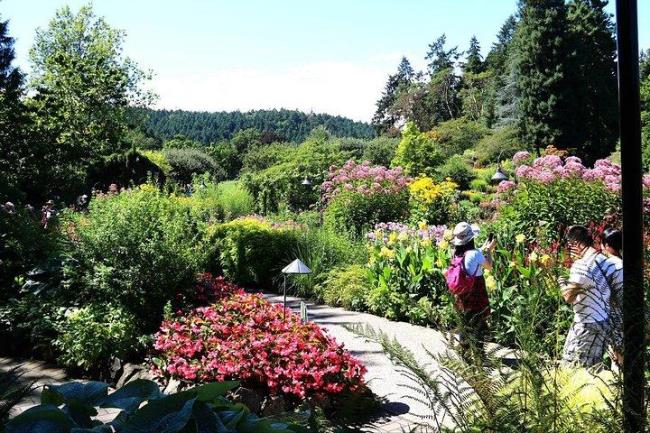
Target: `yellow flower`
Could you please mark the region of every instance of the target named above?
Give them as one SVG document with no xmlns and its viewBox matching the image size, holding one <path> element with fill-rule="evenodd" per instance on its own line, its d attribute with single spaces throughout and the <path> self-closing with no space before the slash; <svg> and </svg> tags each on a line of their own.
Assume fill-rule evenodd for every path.
<svg viewBox="0 0 650 433">
<path fill-rule="evenodd" d="M 383 232 L 380 230 L 376 230 L 375 229 L 374 234 L 376 240 L 380 240 L 383 239 Z"/>
<path fill-rule="evenodd" d="M 497 284 L 497 282 L 494 276 L 490 275 L 489 275 L 485 277 L 485 282 L 487 290 L 491 291 L 495 289 Z"/>
<path fill-rule="evenodd" d="M 408 238 L 408 234 L 406 232 L 402 231 L 403 232 L 400 232 L 398 236 L 398 240 L 403 241 L 407 240 Z"/>
<path fill-rule="evenodd" d="M 395 255 L 395 251 L 391 249 L 386 247 L 382 247 L 380 252 L 380 256 L 382 257 L 389 258 L 393 258 Z"/>
<path fill-rule="evenodd" d="M 538 259 L 539 258 L 537 253 L 534 250 L 529 256 L 529 260 L 531 263 L 535 263 Z"/>
<path fill-rule="evenodd" d="M 412 245 L 411 247 L 410 245 L 406 247 L 405 250 L 405 251 L 407 254 L 413 251 Z"/>
<path fill-rule="evenodd" d="M 442 269 L 444 267 L 444 263 L 442 259 L 442 258 L 439 257 L 436 261 L 436 266 L 438 269 Z"/>
<path fill-rule="evenodd" d="M 452 239 L 453 238 L 453 234 L 452 230 L 448 229 L 446 229 L 443 234 L 443 239 L 448 241 Z"/>
<path fill-rule="evenodd" d="M 419 229 L 421 230 L 425 230 L 428 226 L 426 221 L 420 221 L 418 225 Z"/>
<path fill-rule="evenodd" d="M 516 267 L 516 263 L 514 260 L 509 262 L 509 267 L 512 268 Z"/>
<path fill-rule="evenodd" d="M 552 259 L 550 255 L 546 254 L 545 254 L 541 256 L 540 260 L 541 264 L 545 266 L 549 264 L 550 263 Z"/>
<path fill-rule="evenodd" d="M 523 234 L 517 234 L 515 238 L 517 244 L 520 244 L 524 242 L 525 240 L 525 235 Z"/>
<path fill-rule="evenodd" d="M 394 244 L 397 241 L 398 237 L 397 233 L 393 232 L 389 235 L 388 240 L 388 244 L 390 245 Z"/>
<path fill-rule="evenodd" d="M 427 247 L 431 246 L 431 240 L 429 239 L 425 239 L 421 241 L 421 245 L 424 247 Z"/>
<path fill-rule="evenodd" d="M 449 242 L 447 240 L 443 239 L 438 245 L 440 249 L 447 249 L 449 246 Z"/>
</svg>

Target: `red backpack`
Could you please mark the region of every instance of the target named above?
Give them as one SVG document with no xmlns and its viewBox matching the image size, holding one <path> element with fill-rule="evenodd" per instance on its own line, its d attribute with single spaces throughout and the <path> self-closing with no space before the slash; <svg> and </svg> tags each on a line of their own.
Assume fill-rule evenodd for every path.
<svg viewBox="0 0 650 433">
<path fill-rule="evenodd" d="M 446 272 L 446 282 L 451 293 L 455 295 L 461 295 L 471 290 L 473 286 L 476 277 L 468 274 L 464 264 L 465 254 L 462 256 L 456 256 L 452 259 L 451 263 Z"/>
</svg>

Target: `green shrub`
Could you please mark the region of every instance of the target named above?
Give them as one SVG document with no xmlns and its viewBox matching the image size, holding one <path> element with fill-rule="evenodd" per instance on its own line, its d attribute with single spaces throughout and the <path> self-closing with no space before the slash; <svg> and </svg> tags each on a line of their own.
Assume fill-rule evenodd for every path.
<svg viewBox="0 0 650 433">
<path fill-rule="evenodd" d="M 487 192 L 489 189 L 489 184 L 485 179 L 479 178 L 480 179 L 475 179 L 470 182 L 469 186 L 471 190 L 482 192 Z"/>
<path fill-rule="evenodd" d="M 586 182 L 581 179 L 575 179 L 569 178 L 548 183 L 532 182 L 521 182 L 515 193 L 512 203 L 501 212 L 519 223 L 520 229 L 532 233 L 538 226 L 540 221 L 545 221 L 549 227 L 558 228 L 578 224 L 584 225 L 592 221 L 599 221 L 620 207 L 620 196 L 606 188 L 604 184 L 597 182 Z"/>
<path fill-rule="evenodd" d="M 67 247 L 67 259 L 63 268 L 67 298 L 78 302 L 97 303 L 112 302 L 144 319 L 143 333 L 154 331 L 159 325 L 165 303 L 192 286 L 196 273 L 204 269 L 205 253 L 201 243 L 203 236 L 202 225 L 196 219 L 189 198 L 166 194 L 149 185 L 144 185 L 139 189 L 93 199 L 86 214 L 67 214 L 64 222 L 66 231 L 70 237 Z"/>
<path fill-rule="evenodd" d="M 274 227 L 269 221 L 253 217 L 245 217 L 225 223 L 212 225 L 208 228 L 209 270 L 216 272 L 221 271 L 230 280 L 240 285 L 249 287 L 270 288 L 278 284 L 277 278 L 282 268 L 292 259 L 291 253 L 297 242 L 297 232 L 290 228 Z"/>
<path fill-rule="evenodd" d="M 471 182 L 475 176 L 467 160 L 462 155 L 453 155 L 441 166 L 437 170 L 439 180 L 443 180 L 449 178 L 457 184 L 461 190 L 465 190 L 469 188 Z"/>
<path fill-rule="evenodd" d="M 245 170 L 242 179 L 246 188 L 254 198 L 258 211 L 265 214 L 274 213 L 284 209 L 295 211 L 305 210 L 317 203 L 320 198 L 320 191 L 319 186 L 324 180 L 330 165 L 338 165 L 343 162 L 344 156 L 337 141 L 328 141 L 322 136 L 309 139 L 297 147 L 291 149 L 279 156 L 279 160 L 272 165 L 259 171 Z M 306 186 L 301 183 L 306 176 L 310 181 L 312 186 Z"/>
<path fill-rule="evenodd" d="M 409 174 L 414 175 L 432 175 L 436 167 L 445 160 L 435 136 L 431 133 L 421 133 L 413 122 L 408 122 L 402 133 L 402 137 L 397 148 L 391 164 L 393 167 L 400 166 Z"/>
<path fill-rule="evenodd" d="M 194 176 L 208 173 L 213 180 L 219 181 L 227 178 L 225 171 L 219 167 L 213 158 L 201 150 L 192 148 L 186 148 L 182 149 L 165 149 L 164 154 L 167 162 L 171 168 L 169 175 L 176 181 L 183 184 L 187 184 L 191 183 Z"/>
<path fill-rule="evenodd" d="M 106 368 L 112 356 L 123 360 L 135 351 L 139 334 L 135 316 L 121 308 L 110 304 L 91 304 L 67 313 L 65 319 L 59 326 L 59 335 L 53 344 L 60 350 L 59 362 L 68 367 L 76 367 L 85 370 L 101 371 Z"/>
<path fill-rule="evenodd" d="M 379 137 L 366 142 L 361 159 L 363 161 L 369 161 L 372 165 L 389 166 L 394 157 L 399 143 L 399 139 L 390 137 Z"/>
<path fill-rule="evenodd" d="M 525 148 L 519 138 L 519 132 L 517 127 L 513 126 L 506 126 L 495 130 L 492 134 L 487 135 L 475 144 L 475 153 L 478 163 L 482 165 L 491 163 L 495 163 L 512 158 L 515 153 Z"/>
<path fill-rule="evenodd" d="M 104 190 L 108 189 L 109 185 L 114 183 L 121 186 L 139 185 L 146 182 L 151 178 L 156 179 L 160 184 L 164 184 L 166 176 L 163 169 L 153 161 L 149 160 L 145 154 L 137 151 L 131 151 L 124 153 L 113 154 L 102 158 L 93 164 L 88 169 L 88 177 L 87 189 L 95 188 L 99 186 Z M 147 152 L 149 154 L 153 156 L 154 152 Z"/>
<path fill-rule="evenodd" d="M 292 249 L 293 256 L 301 259 L 311 270 L 311 274 L 292 277 L 292 285 L 300 296 L 318 297 L 316 286 L 324 281 L 332 268 L 352 264 L 361 264 L 367 262 L 367 252 L 362 242 L 352 240 L 346 236 L 323 228 L 314 228 L 309 230 L 297 232 L 297 245 Z"/>
<path fill-rule="evenodd" d="M 227 220 L 231 220 L 252 213 L 254 208 L 254 203 L 253 198 L 250 194 L 239 181 L 220 182 L 217 187 L 218 199 L 221 206 L 224 212 L 224 215 Z"/>
<path fill-rule="evenodd" d="M 430 134 L 436 141 L 443 156 L 448 157 L 458 154 L 463 154 L 463 152 L 474 147 L 478 142 L 489 134 L 490 130 L 485 125 L 480 122 L 471 121 L 465 118 L 458 118 L 441 123 L 432 130 Z"/>
<path fill-rule="evenodd" d="M 40 264 L 55 252 L 57 240 L 56 227 L 51 225 L 48 230 L 44 229 L 35 215 L 31 215 L 25 209 L 17 208 L 11 213 L 7 212 L 0 208 L 0 298 L 5 300 L 14 295 L 18 288 L 18 278 L 34 267 Z"/>
<path fill-rule="evenodd" d="M 347 233 L 354 237 L 360 237 L 364 231 L 372 229 L 379 222 L 404 221 L 408 220 L 409 206 L 409 196 L 407 192 L 399 193 L 384 193 L 364 194 L 350 191 L 337 194 L 329 203 L 324 213 L 324 223 L 327 228 L 340 233 Z"/>
<path fill-rule="evenodd" d="M 317 287 L 317 294 L 327 305 L 338 306 L 351 310 L 362 311 L 366 308 L 365 299 L 372 287 L 369 281 L 367 269 L 363 266 L 355 264 L 331 269 L 325 276 L 323 283 Z"/>
</svg>

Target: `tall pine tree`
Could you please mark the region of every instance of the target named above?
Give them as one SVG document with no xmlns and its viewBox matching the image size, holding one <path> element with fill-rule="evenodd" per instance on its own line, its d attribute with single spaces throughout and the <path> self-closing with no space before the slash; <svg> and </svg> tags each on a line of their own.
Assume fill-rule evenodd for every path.
<svg viewBox="0 0 650 433">
<path fill-rule="evenodd" d="M 465 60 L 463 67 L 463 72 L 475 73 L 475 74 L 483 72 L 485 68 L 482 56 L 480 50 L 481 50 L 480 45 L 475 35 L 470 39 L 469 48 L 466 53 Z"/>
<path fill-rule="evenodd" d="M 408 89 L 415 79 L 416 74 L 408 59 L 403 56 L 395 74 L 390 75 L 380 98 L 377 102 L 377 108 L 372 120 L 372 124 L 379 134 L 392 133 L 400 117 L 393 112 L 392 108 L 396 101 L 400 92 Z"/>
<path fill-rule="evenodd" d="M 521 0 L 519 7 L 520 19 L 515 37 L 516 51 L 516 83 L 519 96 L 518 108 L 520 116 L 519 125 L 523 141 L 530 146 L 540 149 L 550 145 L 566 148 L 571 145 L 565 133 L 570 119 L 566 101 L 570 96 L 573 89 L 567 88 L 566 76 L 568 47 L 566 27 L 567 23 L 567 10 L 564 0 Z"/>
<path fill-rule="evenodd" d="M 573 120 L 565 132 L 569 146 L 577 148 L 577 153 L 588 162 L 607 156 L 614 150 L 618 136 L 618 112 L 616 70 L 616 44 L 614 34 L 614 25 L 609 14 L 605 10 L 607 0 L 571 0 L 568 4 L 568 20 L 571 52 L 569 58 L 570 65 L 566 72 L 570 97 L 568 101 L 571 105 L 570 110 Z"/>
</svg>

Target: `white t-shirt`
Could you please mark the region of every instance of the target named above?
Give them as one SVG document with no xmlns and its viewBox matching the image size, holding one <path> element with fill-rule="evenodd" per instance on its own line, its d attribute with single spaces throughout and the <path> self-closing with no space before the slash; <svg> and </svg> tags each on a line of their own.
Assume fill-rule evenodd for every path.
<svg viewBox="0 0 650 433">
<path fill-rule="evenodd" d="M 468 274 L 472 276 L 483 276 L 483 265 L 486 260 L 484 255 L 481 250 L 477 249 L 473 249 L 466 252 L 464 258 L 464 263 L 465 269 Z"/>
<path fill-rule="evenodd" d="M 581 287 L 583 293 L 577 294 L 573 307 L 576 323 L 592 323 L 607 320 L 609 316 L 610 286 L 605 273 L 607 258 L 591 248 L 583 257 L 575 261 L 572 266 L 570 271 L 569 282 L 576 284 Z"/>
</svg>

